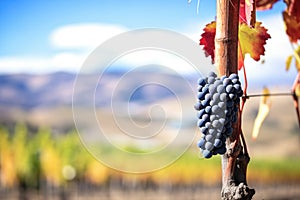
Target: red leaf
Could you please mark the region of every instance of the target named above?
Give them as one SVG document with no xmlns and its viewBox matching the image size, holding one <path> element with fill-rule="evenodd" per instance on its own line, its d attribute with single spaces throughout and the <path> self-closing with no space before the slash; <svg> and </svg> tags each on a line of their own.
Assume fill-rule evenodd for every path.
<svg viewBox="0 0 300 200">
<path fill-rule="evenodd" d="M 294 43 L 297 43 L 297 39 L 298 41 L 300 38 L 300 20 L 297 20 L 296 17 L 292 16 L 289 15 L 287 11 L 284 11 L 283 14 L 284 21 L 286 26 L 286 32 L 289 37 L 290 41 Z"/>
<path fill-rule="evenodd" d="M 289 17 L 290 16 L 294 16 L 292 17 L 296 18 L 297 21 L 300 21 L 300 1 L 298 0 L 284 0 L 284 1 L 287 5 L 287 9 Z"/>
<path fill-rule="evenodd" d="M 214 63 L 215 54 L 214 52 L 215 48 L 214 39 L 215 41 L 216 29 L 216 22 L 214 21 L 209 24 L 208 23 L 204 29 L 203 28 L 204 33 L 201 36 L 200 42 L 199 44 L 204 46 L 203 49 L 205 51 L 205 55 L 207 56 L 211 56 L 212 60 L 212 63 Z"/>
<path fill-rule="evenodd" d="M 278 0 L 256 0 L 256 10 L 266 10 L 271 9 L 276 2 L 278 2 Z"/>
</svg>

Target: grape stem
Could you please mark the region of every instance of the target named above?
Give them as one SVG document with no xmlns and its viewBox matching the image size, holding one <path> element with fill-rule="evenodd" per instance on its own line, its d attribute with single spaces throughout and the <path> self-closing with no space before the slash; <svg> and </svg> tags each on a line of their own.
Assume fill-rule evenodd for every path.
<svg viewBox="0 0 300 200">
<path fill-rule="evenodd" d="M 254 97 L 270 96 L 291 96 L 295 95 L 295 92 L 283 92 L 281 93 L 276 93 L 260 94 L 255 94 L 245 95 L 241 98 L 245 98 L 248 99 Z"/>
</svg>

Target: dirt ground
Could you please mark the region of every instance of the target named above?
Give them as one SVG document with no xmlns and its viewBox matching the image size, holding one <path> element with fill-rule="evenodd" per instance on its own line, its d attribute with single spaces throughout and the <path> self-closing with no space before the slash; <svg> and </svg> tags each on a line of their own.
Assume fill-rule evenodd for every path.
<svg viewBox="0 0 300 200">
<path fill-rule="evenodd" d="M 54 191 L 45 193 L 30 192 L 25 195 L 21 194 L 15 190 L 11 191 L 1 191 L 0 199 L 13 200 L 26 199 L 33 200 L 37 199 L 58 200 L 130 200 L 157 200 L 155 199 L 164 200 L 207 200 L 220 199 L 220 187 L 197 187 L 193 188 L 189 187 L 187 188 L 167 188 L 145 189 L 147 190 L 139 189 L 113 189 L 95 188 L 87 190 L 76 190 L 76 189 L 61 191 Z M 255 190 L 256 188 L 256 193 L 253 200 L 300 200 L 300 185 L 280 185 L 268 186 L 254 185 Z"/>
</svg>

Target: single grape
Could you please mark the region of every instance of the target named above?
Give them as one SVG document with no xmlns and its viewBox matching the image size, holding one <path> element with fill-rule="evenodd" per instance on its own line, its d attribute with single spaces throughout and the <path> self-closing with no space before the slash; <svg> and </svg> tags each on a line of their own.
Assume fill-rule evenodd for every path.
<svg viewBox="0 0 300 200">
<path fill-rule="evenodd" d="M 194 106 L 194 109 L 199 111 L 199 109 L 200 111 L 203 107 L 200 102 L 196 102 Z"/>
<path fill-rule="evenodd" d="M 212 72 L 209 72 L 208 75 L 208 77 L 212 77 L 216 78 L 217 77 L 216 73 Z"/>
<path fill-rule="evenodd" d="M 219 93 L 215 93 L 213 96 L 213 100 L 215 101 L 219 100 L 220 96 L 220 94 Z"/>
<path fill-rule="evenodd" d="M 210 120 L 209 118 L 210 118 L 208 114 L 204 114 L 201 119 L 202 119 L 206 122 Z"/>
<path fill-rule="evenodd" d="M 205 140 L 208 142 L 213 142 L 214 138 L 212 135 L 209 134 L 205 136 Z"/>
<path fill-rule="evenodd" d="M 206 122 L 202 119 L 199 119 L 197 122 L 197 126 L 200 127 L 204 126 Z"/>
<path fill-rule="evenodd" d="M 217 132 L 216 137 L 216 138 L 220 139 L 222 136 L 222 132 Z"/>
<path fill-rule="evenodd" d="M 227 85 L 225 90 L 226 90 L 227 93 L 229 93 L 233 92 L 233 86 L 231 85 Z"/>
<path fill-rule="evenodd" d="M 216 135 L 217 131 L 217 130 L 213 128 L 209 128 L 208 130 L 208 134 L 211 135 Z"/>
<path fill-rule="evenodd" d="M 218 105 L 221 109 L 224 109 L 226 106 L 227 105 L 223 102 L 219 102 Z"/>
<path fill-rule="evenodd" d="M 231 79 L 227 78 L 226 77 L 223 81 L 223 85 L 226 86 L 233 84 L 232 83 Z"/>
<path fill-rule="evenodd" d="M 203 108 L 198 111 L 200 112 L 197 112 L 197 116 L 199 120 L 203 115 L 204 113 L 205 115 L 205 108 L 204 110 Z M 201 105 L 201 104 L 200 103 L 200 105 Z"/>
<path fill-rule="evenodd" d="M 219 128 L 223 125 L 218 121 L 220 120 L 215 120 L 212 122 L 212 126 L 215 128 Z"/>
<path fill-rule="evenodd" d="M 225 87 L 223 85 L 219 85 L 217 88 L 217 92 L 220 94 L 221 94 L 225 91 Z"/>
<path fill-rule="evenodd" d="M 209 101 L 211 99 L 212 95 L 209 93 L 207 93 L 204 98 L 204 99 Z"/>
<path fill-rule="evenodd" d="M 213 114 L 211 115 L 210 116 L 210 121 L 212 121 L 216 119 L 217 117 L 217 116 Z"/>
<path fill-rule="evenodd" d="M 208 77 L 207 82 L 209 84 L 213 84 L 215 82 L 215 78 L 213 77 Z"/>
<path fill-rule="evenodd" d="M 211 108 L 212 113 L 216 113 L 215 114 L 219 112 L 220 111 L 220 107 L 217 105 L 212 106 L 212 110 Z"/>
<path fill-rule="evenodd" d="M 225 124 L 226 119 L 224 118 L 219 118 L 219 122 L 222 123 L 220 124 L 224 126 Z"/>
<path fill-rule="evenodd" d="M 202 101 L 201 102 L 201 103 L 203 107 L 207 107 L 209 104 L 209 100 L 204 100 Z"/>
<path fill-rule="evenodd" d="M 237 98 L 236 94 L 235 93 L 231 93 L 227 96 L 229 96 L 229 99 L 234 100 Z"/>
<path fill-rule="evenodd" d="M 212 152 L 207 150 L 206 148 L 205 151 L 204 149 L 202 153 L 205 158 L 207 158 L 207 159 L 212 157 Z"/>
<path fill-rule="evenodd" d="M 211 111 L 211 106 L 206 106 L 205 108 L 205 112 L 209 114 Z"/>
<path fill-rule="evenodd" d="M 198 141 L 197 145 L 198 147 L 203 149 L 205 146 L 206 141 L 204 140 L 206 139 L 202 138 Z"/>
<path fill-rule="evenodd" d="M 211 127 L 211 122 L 206 122 L 205 125 L 205 127 L 209 129 L 210 130 L 209 128 Z"/>
<path fill-rule="evenodd" d="M 221 147 L 216 149 L 215 151 L 219 154 L 222 155 L 226 153 L 226 147 L 227 146 L 223 145 Z"/>
<path fill-rule="evenodd" d="M 206 94 L 207 93 L 201 92 L 199 92 L 198 95 L 198 99 L 200 100 L 204 100 L 204 98 Z"/>
<path fill-rule="evenodd" d="M 202 92 L 205 93 L 205 94 L 209 92 L 209 90 L 208 85 L 205 85 L 202 89 L 201 93 Z"/>
<path fill-rule="evenodd" d="M 237 91 L 241 90 L 241 85 L 239 84 L 234 84 L 234 86 L 233 86 L 236 90 Z"/>
<path fill-rule="evenodd" d="M 237 79 L 238 81 L 239 78 L 237 74 L 235 73 L 231 73 L 233 74 L 230 74 L 228 78 L 232 80 L 235 79 Z"/>
<path fill-rule="evenodd" d="M 222 141 L 219 139 L 215 139 L 214 142 L 214 147 L 219 148 L 222 146 Z"/>
<path fill-rule="evenodd" d="M 217 79 L 216 81 L 215 79 L 214 85 L 217 86 L 224 84 L 223 83 L 221 80 Z"/>
<path fill-rule="evenodd" d="M 212 151 L 214 147 L 213 143 L 212 143 L 208 141 L 205 143 L 205 149 L 209 151 Z"/>
<path fill-rule="evenodd" d="M 227 100 L 227 94 L 226 93 L 222 93 L 221 95 L 220 93 L 220 99 L 223 103 L 224 102 Z"/>
<path fill-rule="evenodd" d="M 198 81 L 198 85 L 204 86 L 206 83 L 205 79 L 201 78 L 199 78 Z"/>
<path fill-rule="evenodd" d="M 198 92 L 202 91 L 203 86 L 199 85 L 198 84 L 197 90 Z"/>
<path fill-rule="evenodd" d="M 212 94 L 216 91 L 217 87 L 218 86 L 213 85 L 209 85 L 209 93 Z"/>
<path fill-rule="evenodd" d="M 207 134 L 208 130 L 208 128 L 204 127 L 200 127 L 200 131 L 205 135 Z"/>
</svg>

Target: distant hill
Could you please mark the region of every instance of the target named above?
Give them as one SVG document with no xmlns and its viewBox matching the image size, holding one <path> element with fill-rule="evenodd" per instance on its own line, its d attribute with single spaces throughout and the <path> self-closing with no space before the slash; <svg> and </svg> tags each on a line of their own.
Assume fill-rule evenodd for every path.
<svg viewBox="0 0 300 200">
<path fill-rule="evenodd" d="M 95 106 L 101 107 L 110 105 L 111 97 L 120 101 L 128 101 L 144 103 L 152 102 L 174 96 L 172 89 L 176 88 L 176 95 L 185 95 L 188 91 L 184 88 L 182 83 L 183 79 L 177 75 L 151 71 L 135 71 L 128 73 L 117 71 L 113 71 L 104 74 L 99 81 L 99 75 L 84 75 L 80 80 L 84 79 L 76 89 L 75 99 L 77 104 L 83 105 L 90 104 L 92 101 L 87 93 L 95 93 Z M 23 109 L 29 109 L 43 107 L 68 106 L 72 106 L 72 99 L 74 83 L 76 78 L 76 74 L 58 72 L 58 73 L 38 75 L 26 74 L 22 74 L 0 75 L 0 106 L 5 108 L 16 107 Z M 189 78 L 192 83 L 197 78 Z"/>
</svg>

